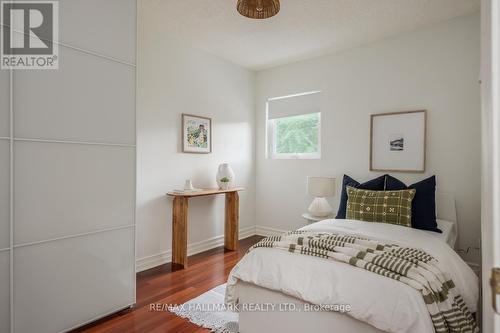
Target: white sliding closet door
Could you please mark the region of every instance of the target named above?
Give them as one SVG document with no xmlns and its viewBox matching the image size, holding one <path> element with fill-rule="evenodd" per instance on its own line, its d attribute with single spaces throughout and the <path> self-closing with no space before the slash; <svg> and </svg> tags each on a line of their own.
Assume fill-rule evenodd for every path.
<svg viewBox="0 0 500 333">
<path fill-rule="evenodd" d="M 11 79 L 7 70 L 0 73 L 0 225 L 0 333 L 23 333 L 27 332 L 48 333 L 64 332 L 135 303 L 135 189 L 136 165 L 135 100 L 136 78 L 135 58 L 136 52 L 136 0 L 64 0 L 59 2 L 59 70 L 14 70 Z M 4 102 L 4 86 L 12 89 L 12 104 Z M 9 167 L 11 154 L 14 167 L 12 174 Z M 12 111 L 13 121 L 8 117 Z"/>
</svg>

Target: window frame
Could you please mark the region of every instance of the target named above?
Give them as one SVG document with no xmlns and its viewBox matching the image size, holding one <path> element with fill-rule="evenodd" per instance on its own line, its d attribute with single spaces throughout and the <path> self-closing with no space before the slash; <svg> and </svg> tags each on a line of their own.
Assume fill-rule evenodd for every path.
<svg viewBox="0 0 500 333">
<path fill-rule="evenodd" d="M 276 153 L 276 145 L 275 147 L 276 139 L 276 119 L 269 119 L 268 115 L 269 103 L 269 99 L 266 105 L 266 158 L 271 159 L 321 159 L 321 146 L 322 137 L 321 132 L 322 122 L 321 111 L 317 112 L 319 117 L 318 124 L 318 152 L 312 153 Z M 303 114 L 290 116 L 290 117 L 304 115 L 309 114 L 308 112 Z"/>
</svg>

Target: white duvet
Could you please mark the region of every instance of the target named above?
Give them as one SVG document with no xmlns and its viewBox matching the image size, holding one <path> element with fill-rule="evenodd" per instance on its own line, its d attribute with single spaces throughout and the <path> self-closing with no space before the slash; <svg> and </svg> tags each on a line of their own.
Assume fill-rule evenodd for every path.
<svg viewBox="0 0 500 333">
<path fill-rule="evenodd" d="M 228 277 L 226 296 L 226 303 L 237 303 L 238 298 L 236 285 L 239 280 L 281 292 L 313 304 L 351 304 L 350 316 L 387 332 L 432 333 L 434 329 L 428 312 L 420 293 L 405 284 L 347 264 L 320 258 L 296 254 L 270 248 L 257 248 L 246 255 L 233 269 Z M 479 294 L 478 278 L 466 263 L 443 241 L 426 232 L 415 229 L 387 224 L 346 220 L 326 220 L 306 226 L 300 230 L 323 231 L 364 236 L 373 239 L 388 241 L 405 246 L 423 249 L 436 258 L 450 275 L 471 311 L 476 312 Z"/>
</svg>

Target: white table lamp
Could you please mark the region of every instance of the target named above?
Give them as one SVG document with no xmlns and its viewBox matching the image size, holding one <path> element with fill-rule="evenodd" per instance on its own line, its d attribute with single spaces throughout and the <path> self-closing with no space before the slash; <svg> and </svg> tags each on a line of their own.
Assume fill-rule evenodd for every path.
<svg viewBox="0 0 500 333">
<path fill-rule="evenodd" d="M 335 178 L 331 177 L 317 177 L 307 176 L 307 194 L 315 197 L 308 209 L 309 213 L 314 216 L 319 217 L 326 217 L 332 213 L 332 208 L 328 202 L 325 198 L 328 197 L 333 197 L 335 193 Z"/>
</svg>

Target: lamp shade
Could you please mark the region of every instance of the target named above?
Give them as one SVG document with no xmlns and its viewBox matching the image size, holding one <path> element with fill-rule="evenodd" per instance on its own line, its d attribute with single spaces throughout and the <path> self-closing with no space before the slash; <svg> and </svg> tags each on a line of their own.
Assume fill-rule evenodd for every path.
<svg viewBox="0 0 500 333">
<path fill-rule="evenodd" d="M 279 12 L 280 8 L 280 4 L 279 0 L 237 0 L 237 11 L 242 15 L 249 18 L 256 19 L 266 19 L 275 16 Z"/>
<path fill-rule="evenodd" d="M 307 176 L 307 194 L 316 197 L 333 197 L 335 193 L 335 178 L 331 177 L 323 177 Z"/>
</svg>

